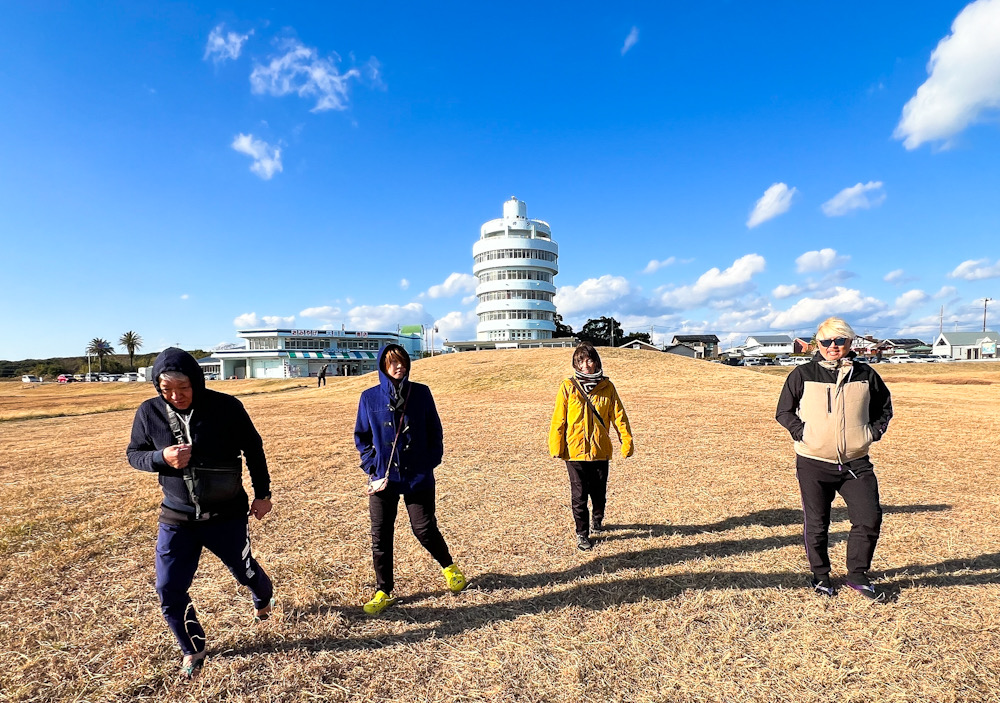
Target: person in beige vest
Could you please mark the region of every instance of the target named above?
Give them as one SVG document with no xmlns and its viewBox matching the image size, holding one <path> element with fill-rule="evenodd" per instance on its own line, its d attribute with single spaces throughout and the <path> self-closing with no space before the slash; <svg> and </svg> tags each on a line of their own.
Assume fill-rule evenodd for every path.
<svg viewBox="0 0 1000 703">
<path fill-rule="evenodd" d="M 804 514 L 805 545 L 812 576 L 811 585 L 816 592 L 831 597 L 835 595 L 828 550 L 831 505 L 838 491 L 847 504 L 851 527 L 848 540 L 846 585 L 872 600 L 883 601 L 886 595 L 872 585 L 868 575 L 882 522 L 877 480 L 869 455 L 869 446 L 882 438 L 893 415 L 890 393 L 879 375 L 869 365 L 858 360 L 851 348 L 856 333 L 844 319 L 831 317 L 821 323 L 816 334 L 818 352 L 809 363 L 795 367 L 787 378 L 778 401 L 775 419 L 788 430 L 794 442 L 796 468 Z"/>
</svg>

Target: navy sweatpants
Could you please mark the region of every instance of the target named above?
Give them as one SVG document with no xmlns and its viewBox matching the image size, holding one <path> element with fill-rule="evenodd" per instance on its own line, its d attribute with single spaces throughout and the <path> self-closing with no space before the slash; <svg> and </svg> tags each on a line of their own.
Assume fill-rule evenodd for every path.
<svg viewBox="0 0 1000 703">
<path fill-rule="evenodd" d="M 255 605 L 258 609 L 266 607 L 273 595 L 273 588 L 270 579 L 252 556 L 249 538 L 248 521 L 246 516 L 229 519 L 220 519 L 174 525 L 160 523 L 156 551 L 156 588 L 164 617 L 185 655 L 195 654 L 205 649 L 206 637 L 188 593 L 196 571 L 203 547 L 215 554 L 229 569 L 239 583 L 249 588 Z"/>
<path fill-rule="evenodd" d="M 847 547 L 847 575 L 862 575 L 870 569 L 875 548 L 879 537 L 883 514 L 880 504 L 877 479 L 871 466 L 849 470 L 833 464 L 810 466 L 800 461 L 797 472 L 804 514 L 805 544 L 811 571 L 818 576 L 829 574 L 831 567 L 828 552 L 831 505 L 838 491 L 845 500 L 851 525 Z"/>
</svg>

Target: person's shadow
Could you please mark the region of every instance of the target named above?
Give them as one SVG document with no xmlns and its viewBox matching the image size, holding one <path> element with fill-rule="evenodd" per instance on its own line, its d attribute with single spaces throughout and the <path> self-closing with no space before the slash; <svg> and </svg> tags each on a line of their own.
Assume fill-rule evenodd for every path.
<svg viewBox="0 0 1000 703">
<path fill-rule="evenodd" d="M 620 580 L 587 582 L 590 577 L 626 570 L 645 570 L 705 557 L 720 558 L 740 554 L 779 549 L 801 543 L 801 534 L 752 539 L 723 540 L 695 545 L 659 547 L 598 557 L 564 571 L 523 574 L 486 573 L 473 577 L 470 587 L 482 592 L 530 589 L 572 583 L 571 587 L 524 598 L 513 598 L 498 602 L 458 606 L 437 604 L 446 591 L 416 593 L 401 599 L 403 607 L 387 611 L 382 618 L 399 618 L 421 626 L 402 633 L 359 638 L 320 637 L 265 642 L 227 650 L 227 656 L 265 651 L 308 650 L 343 650 L 375 648 L 458 634 L 494 623 L 573 606 L 597 611 L 646 599 L 669 600 L 687 590 L 804 589 L 809 575 L 801 572 L 703 571 L 653 576 L 641 576 Z M 970 560 L 954 559 L 928 565 L 911 565 L 873 575 L 884 580 L 879 585 L 893 601 L 904 588 L 1000 583 L 1000 553 L 981 555 Z M 709 534 L 754 524 L 775 527 L 801 522 L 801 510 L 772 509 L 701 526 L 619 525 L 613 529 L 633 529 L 651 534 Z M 296 620 L 339 611 L 350 619 L 365 617 L 358 608 L 337 609 L 326 606 L 307 606 L 295 609 Z M 882 506 L 885 513 L 908 513 L 949 510 L 950 505 Z M 830 533 L 831 544 L 846 540 L 847 532 Z M 847 520 L 846 509 L 834 509 L 833 521 Z"/>
</svg>

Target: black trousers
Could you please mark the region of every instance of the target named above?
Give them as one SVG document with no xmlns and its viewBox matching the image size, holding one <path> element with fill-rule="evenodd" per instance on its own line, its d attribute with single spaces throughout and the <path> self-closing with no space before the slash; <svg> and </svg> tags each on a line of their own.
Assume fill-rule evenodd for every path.
<svg viewBox="0 0 1000 703">
<path fill-rule="evenodd" d="M 590 527 L 587 501 L 589 496 L 592 506 L 594 520 L 603 520 L 606 504 L 607 485 L 609 470 L 609 460 L 600 461 L 566 461 L 571 489 L 571 505 L 577 534 L 589 535 Z"/>
<path fill-rule="evenodd" d="M 847 548 L 847 576 L 864 574 L 870 568 L 882 521 L 882 510 L 880 505 L 877 479 L 871 467 L 839 470 L 837 465 L 830 463 L 829 467 L 805 466 L 799 464 L 797 472 L 804 514 L 804 532 L 807 555 L 811 571 L 818 576 L 828 574 L 831 568 L 828 552 L 831 505 L 837 492 L 845 499 L 851 524 Z"/>
<path fill-rule="evenodd" d="M 443 568 L 450 566 L 453 561 L 446 543 L 438 527 L 435 512 L 435 489 L 412 493 L 402 493 L 391 484 L 383 491 L 369 496 L 369 508 L 371 520 L 372 554 L 378 589 L 390 594 L 394 588 L 393 561 L 394 527 L 400 496 L 404 500 L 412 531 L 419 542 Z"/>
<path fill-rule="evenodd" d="M 326 378 L 325 374 L 320 374 L 317 378 L 317 387 L 324 386 L 326 385 Z"/>
</svg>

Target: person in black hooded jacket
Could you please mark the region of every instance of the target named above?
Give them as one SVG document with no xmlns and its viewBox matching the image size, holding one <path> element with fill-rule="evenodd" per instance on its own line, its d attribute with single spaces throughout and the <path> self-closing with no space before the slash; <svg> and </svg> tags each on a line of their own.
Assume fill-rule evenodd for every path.
<svg viewBox="0 0 1000 703">
<path fill-rule="evenodd" d="M 261 520 L 271 509 L 270 480 L 261 438 L 241 402 L 234 397 L 207 389 L 200 364 L 188 353 L 175 347 L 160 352 L 153 365 L 153 383 L 158 396 L 145 401 L 137 410 L 127 451 L 128 462 L 138 470 L 157 473 L 163 493 L 156 550 L 156 585 L 163 615 L 183 651 L 182 675 L 190 679 L 198 674 L 206 654 L 206 638 L 188 593 L 203 547 L 217 555 L 242 585 L 249 587 L 256 609 L 255 620 L 268 619 L 274 603 L 272 582 L 250 553 L 248 513 Z M 242 484 L 243 457 L 249 471 L 255 496 L 251 505 Z"/>
</svg>

